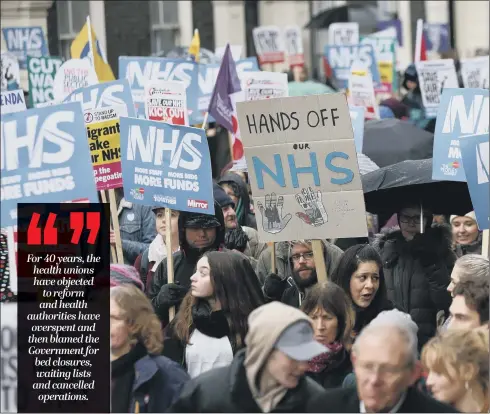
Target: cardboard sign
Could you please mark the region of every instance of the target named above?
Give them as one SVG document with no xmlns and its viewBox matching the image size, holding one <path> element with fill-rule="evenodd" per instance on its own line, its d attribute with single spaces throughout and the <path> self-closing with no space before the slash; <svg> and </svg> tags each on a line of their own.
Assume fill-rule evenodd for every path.
<svg viewBox="0 0 490 414">
<path fill-rule="evenodd" d="M 362 153 L 363 142 L 365 111 L 365 107 L 349 106 L 349 108 L 354 136 L 356 151 L 358 153 Z"/>
<path fill-rule="evenodd" d="M 241 135 L 244 143 L 249 175 L 255 202 L 260 240 L 277 242 L 298 239 L 318 239 L 366 236 L 367 232 L 364 199 L 358 166 L 350 115 L 345 94 L 333 94 L 283 98 L 238 103 L 237 108 Z"/>
<path fill-rule="evenodd" d="M 288 97 L 288 88 L 287 73 L 281 73 L 260 71 L 258 72 L 248 72 L 243 75 L 242 80 L 242 89 L 244 93 L 243 97 L 245 101 L 250 101 L 273 98 Z"/>
<path fill-rule="evenodd" d="M 78 89 L 94 85 L 98 83 L 98 79 L 94 69 L 88 59 L 70 59 L 62 64 L 56 73 L 53 86 L 53 92 L 55 100 L 61 102 L 74 91 Z"/>
<path fill-rule="evenodd" d="M 325 56 L 328 63 L 332 69 L 335 78 L 342 89 L 346 89 L 348 86 L 348 81 L 351 68 L 355 62 L 360 62 L 370 70 L 374 82 L 376 83 L 380 82 L 379 72 L 373 46 L 369 44 L 359 44 L 351 46 L 325 46 Z"/>
<path fill-rule="evenodd" d="M 99 202 L 94 181 L 90 179 L 93 175 L 89 151 L 87 144 L 83 114 L 79 103 L 70 103 L 38 109 L 31 109 L 23 112 L 1 115 L 1 172 L 2 176 L 1 191 L 1 227 L 15 226 L 17 217 L 17 203 L 56 203 L 83 198 L 88 198 L 90 202 Z"/>
<path fill-rule="evenodd" d="M 1 67 L 1 91 L 15 90 L 20 88 L 20 73 L 19 66 L 17 58 L 13 55 L 9 53 L 1 53 L 0 65 Z"/>
<path fill-rule="evenodd" d="M 29 99 L 32 107 L 36 107 L 40 104 L 53 101 L 54 100 L 53 87 L 55 75 L 63 63 L 63 59 L 55 57 L 29 57 L 27 59 L 27 69 L 29 89 Z"/>
<path fill-rule="evenodd" d="M 285 61 L 285 50 L 283 42 L 281 30 L 276 26 L 261 26 L 253 29 L 253 36 L 255 48 L 259 59 L 260 64 L 268 64 L 281 63 Z"/>
<path fill-rule="evenodd" d="M 461 59 L 461 74 L 463 82 L 465 88 L 480 88 L 487 89 L 490 87 L 489 78 L 489 56 L 483 56 L 467 59 Z"/>
<path fill-rule="evenodd" d="M 139 204 L 164 207 L 176 210 L 209 214 L 214 214 L 214 202 L 210 154 L 205 130 L 153 121 L 121 117 L 121 136 L 122 168 L 125 200 Z"/>
<path fill-rule="evenodd" d="M 461 142 L 474 135 L 488 134 L 489 128 L 489 91 L 484 89 L 474 89 L 458 88 L 456 89 L 445 89 L 442 94 L 437 117 L 434 138 L 433 163 L 433 171 L 432 176 L 434 180 L 466 181 L 465 171 L 462 167 Z"/>
<path fill-rule="evenodd" d="M 161 121 L 176 125 L 188 125 L 188 117 L 186 97 L 185 84 L 179 81 L 158 81 L 156 82 L 148 82 L 145 86 L 145 111 L 147 119 L 155 121 Z"/>
<path fill-rule="evenodd" d="M 444 88 L 458 88 L 458 82 L 453 59 L 443 59 L 441 60 L 421 61 L 416 63 L 416 68 L 418 76 L 426 118 L 436 118 L 440 102 L 440 98 Z"/>
<path fill-rule="evenodd" d="M 2 398 L 0 398 L 0 413 L 15 413 L 18 411 L 17 402 L 17 387 L 18 375 L 17 368 L 18 364 L 17 319 L 17 303 L 9 302 L 2 302 L 0 305 L 0 322 L 1 342 L 2 374 Z"/>
<path fill-rule="evenodd" d="M 34 26 L 30 27 L 10 27 L 2 28 L 3 35 L 5 40 L 8 51 L 17 57 L 21 69 L 27 69 L 27 57 L 30 56 L 37 57 L 48 56 L 49 53 L 46 41 L 42 27 L 38 26 Z"/>
<path fill-rule="evenodd" d="M 304 66 L 305 62 L 303 47 L 303 43 L 301 29 L 297 26 L 289 26 L 284 29 L 284 39 L 285 47 L 288 55 L 289 67 L 298 66 Z"/>
<path fill-rule="evenodd" d="M 81 102 L 84 111 L 106 108 L 118 107 L 118 115 L 135 117 L 135 109 L 128 81 L 125 79 L 108 82 L 100 83 L 73 91 L 69 96 L 65 98 L 64 102 Z"/>
<path fill-rule="evenodd" d="M 19 112 L 26 110 L 26 106 L 25 102 L 24 93 L 21 89 L 13 91 L 1 92 L 1 112 L 2 116 L 6 114 L 12 113 Z"/>
<path fill-rule="evenodd" d="M 469 137 L 462 140 L 462 152 L 464 168 L 469 190 L 477 221 L 480 230 L 488 230 L 490 227 L 490 202 L 489 181 L 490 177 L 489 173 L 490 169 L 489 158 L 489 135 L 487 130 L 486 134 Z"/>
<path fill-rule="evenodd" d="M 125 105 L 117 107 L 109 107 L 101 109 L 86 110 L 84 113 L 87 135 L 93 170 L 94 180 L 98 191 L 118 188 L 122 187 L 121 157 L 120 138 L 120 115 L 126 111 Z"/>
<path fill-rule="evenodd" d="M 373 80 L 370 72 L 366 69 L 357 69 L 353 67 L 349 80 L 348 86 L 349 92 L 348 98 L 350 106 L 356 106 L 365 108 L 365 119 L 380 119 L 379 109 L 375 95 Z"/>
<path fill-rule="evenodd" d="M 356 22 L 348 22 L 346 23 L 333 23 L 329 25 L 328 32 L 328 44 L 332 46 L 342 46 L 355 45 L 359 44 L 359 24 Z"/>
</svg>

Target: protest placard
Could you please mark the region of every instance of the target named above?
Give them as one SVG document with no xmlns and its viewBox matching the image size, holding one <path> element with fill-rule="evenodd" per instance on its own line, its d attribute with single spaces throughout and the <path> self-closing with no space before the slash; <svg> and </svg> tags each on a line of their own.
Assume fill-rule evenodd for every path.
<svg viewBox="0 0 490 414">
<path fill-rule="evenodd" d="M 400 20 L 398 19 L 393 19 L 391 20 L 381 20 L 377 22 L 377 29 L 384 32 L 388 33 L 388 30 L 393 31 L 397 40 L 397 46 L 403 46 L 403 35 L 402 24 Z"/>
<path fill-rule="evenodd" d="M 248 101 L 284 97 L 288 96 L 288 87 L 287 74 L 285 73 L 268 72 L 264 71 L 259 71 L 257 72 L 248 72 L 243 75 L 242 80 L 243 100 Z"/>
<path fill-rule="evenodd" d="M 98 83 L 98 79 L 93 67 L 88 59 L 70 59 L 62 64 L 55 74 L 53 86 L 53 94 L 55 100 L 61 102 L 74 91 L 78 89 L 94 85 Z"/>
<path fill-rule="evenodd" d="M 426 35 L 426 47 L 427 51 L 433 52 L 440 53 L 448 52 L 451 48 L 450 41 L 450 29 L 449 24 L 445 23 L 432 23 L 424 22 L 424 31 Z"/>
<path fill-rule="evenodd" d="M 363 36 L 361 40 L 361 44 L 371 44 L 374 50 L 380 78 L 380 82 L 375 87 L 375 93 L 390 94 L 397 91 L 396 54 L 396 37 L 383 37 L 378 35 L 378 33 L 373 34 L 368 36 Z"/>
<path fill-rule="evenodd" d="M 348 87 L 349 92 L 348 99 L 351 106 L 363 107 L 365 110 L 365 119 L 379 119 L 379 108 L 376 100 L 373 80 L 371 74 L 367 68 L 363 68 L 361 64 L 360 66 L 355 65 L 351 69 L 351 73 L 349 78 Z"/>
<path fill-rule="evenodd" d="M 489 158 L 489 136 L 488 131 L 485 134 L 468 137 L 463 140 L 461 147 L 464 169 L 470 195 L 480 230 L 488 230 L 490 222 L 490 210 L 489 173 L 490 169 Z"/>
<path fill-rule="evenodd" d="M 47 44 L 42 27 L 38 26 L 33 26 L 29 27 L 8 27 L 2 28 L 3 35 L 5 40 L 8 51 L 18 58 L 20 69 L 27 69 L 27 57 L 30 56 L 37 57 L 48 56 L 49 54 Z"/>
<path fill-rule="evenodd" d="M 468 59 L 461 59 L 461 74 L 463 82 L 465 88 L 480 88 L 487 89 L 490 87 L 489 78 L 489 56 L 482 56 Z"/>
<path fill-rule="evenodd" d="M 5 52 L 1 54 L 0 60 L 1 78 L 1 91 L 14 90 L 19 89 L 20 85 L 20 73 L 19 66 L 17 58 L 13 55 Z"/>
<path fill-rule="evenodd" d="M 346 22 L 344 23 L 333 23 L 329 25 L 328 32 L 328 44 L 333 46 L 352 45 L 357 45 L 359 42 L 359 24 L 356 22 Z"/>
<path fill-rule="evenodd" d="M 348 87 L 348 82 L 351 66 L 356 62 L 360 62 L 368 68 L 372 74 L 373 82 L 378 83 L 380 80 L 379 73 L 373 46 L 369 44 L 358 44 L 354 45 L 336 46 L 325 45 L 325 57 L 329 66 L 333 70 L 333 74 L 340 88 L 345 89 Z"/>
<path fill-rule="evenodd" d="M 440 60 L 422 61 L 416 62 L 416 67 L 426 118 L 436 118 L 440 102 L 440 98 L 444 88 L 458 88 L 458 82 L 453 59 L 442 59 Z"/>
<path fill-rule="evenodd" d="M 281 63 L 285 61 L 285 49 L 281 31 L 279 27 L 275 26 L 261 26 L 253 28 L 253 38 L 256 51 L 260 64 L 268 64 Z"/>
<path fill-rule="evenodd" d="M 55 57 L 33 57 L 29 56 L 27 59 L 27 69 L 29 89 L 29 99 L 32 107 L 36 107 L 40 104 L 53 101 L 54 99 L 53 88 L 54 80 L 56 73 L 63 63 L 63 59 Z"/>
<path fill-rule="evenodd" d="M 2 391 L 0 401 L 0 413 L 18 413 L 17 397 L 18 359 L 17 324 L 17 303 L 9 302 L 1 302 L 0 308 L 1 355 L 2 367 L 1 377 Z"/>
<path fill-rule="evenodd" d="M 317 239 L 367 236 L 367 231 L 363 192 L 358 167 L 350 113 L 344 94 L 333 94 L 283 98 L 237 103 L 238 117 L 256 209 L 260 240 L 277 242 L 299 239 Z"/>
<path fill-rule="evenodd" d="M 18 112 L 26 110 L 25 100 L 23 91 L 19 89 L 20 90 L 1 92 L 1 114 L 4 115 L 10 113 Z"/>
<path fill-rule="evenodd" d="M 214 214 L 214 208 L 210 154 L 205 131 L 200 129 L 154 121 L 120 117 L 121 135 L 122 169 L 125 199 L 138 204 L 159 206 L 176 210 L 209 214 Z"/>
<path fill-rule="evenodd" d="M 165 122 L 176 125 L 188 125 L 188 117 L 186 97 L 185 84 L 180 81 L 151 81 L 146 83 L 145 88 L 145 107 L 146 119 Z"/>
<path fill-rule="evenodd" d="M 289 67 L 298 66 L 304 66 L 305 62 L 303 47 L 303 43 L 301 29 L 297 26 L 286 26 L 283 32 L 285 48 L 288 56 Z"/>
<path fill-rule="evenodd" d="M 86 137 L 83 113 L 79 103 L 69 103 L 3 115 L 1 121 L 1 171 L 2 175 L 1 190 L 1 227 L 15 226 L 17 217 L 17 204 L 22 202 L 39 203 L 54 203 L 86 198 L 91 202 L 98 202 Z"/>
<path fill-rule="evenodd" d="M 357 153 L 362 153 L 363 142 L 365 111 L 364 107 L 353 106 L 349 106 L 349 108 L 354 136 L 355 145 Z"/>
<path fill-rule="evenodd" d="M 466 181 L 465 172 L 462 165 L 461 142 L 474 135 L 488 134 L 489 128 L 489 91 L 484 89 L 476 89 L 459 88 L 455 89 L 445 89 L 442 94 L 437 115 L 434 138 L 433 161 L 433 171 L 432 176 L 434 180 Z"/>
</svg>

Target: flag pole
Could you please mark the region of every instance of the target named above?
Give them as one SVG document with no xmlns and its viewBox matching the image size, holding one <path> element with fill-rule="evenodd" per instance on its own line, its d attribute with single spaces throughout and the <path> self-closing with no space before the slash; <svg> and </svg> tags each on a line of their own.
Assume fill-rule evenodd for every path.
<svg viewBox="0 0 490 414">
<path fill-rule="evenodd" d="M 422 18 L 417 20 L 416 33 L 416 41 L 415 48 L 414 63 L 420 62 L 421 60 L 422 39 L 423 37 L 423 22 Z"/>
<path fill-rule="evenodd" d="M 92 63 L 93 68 L 97 78 L 98 81 L 98 77 L 97 72 L 95 69 L 95 62 L 93 45 L 92 30 L 90 18 L 89 14 L 86 18 L 87 30 L 88 30 L 89 50 L 89 54 L 91 55 Z"/>
</svg>

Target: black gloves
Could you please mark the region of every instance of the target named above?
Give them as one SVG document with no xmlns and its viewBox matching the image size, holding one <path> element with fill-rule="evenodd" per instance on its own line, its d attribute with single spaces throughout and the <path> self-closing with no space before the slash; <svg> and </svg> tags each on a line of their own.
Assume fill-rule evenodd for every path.
<svg viewBox="0 0 490 414">
<path fill-rule="evenodd" d="M 163 285 L 158 295 L 158 304 L 162 307 L 169 308 L 180 304 L 186 294 L 188 290 L 187 288 L 174 283 L 168 283 Z"/>
<path fill-rule="evenodd" d="M 263 288 L 265 294 L 268 298 L 280 301 L 282 297 L 283 293 L 287 286 L 286 280 L 281 279 L 277 274 L 271 273 L 266 277 Z"/>
</svg>

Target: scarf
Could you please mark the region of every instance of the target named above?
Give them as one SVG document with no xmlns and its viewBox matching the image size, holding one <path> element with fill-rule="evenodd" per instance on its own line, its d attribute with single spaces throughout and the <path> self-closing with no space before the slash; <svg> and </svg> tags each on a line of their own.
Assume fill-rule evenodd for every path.
<svg viewBox="0 0 490 414">
<path fill-rule="evenodd" d="M 155 262 L 154 267 L 150 270 L 155 271 L 158 266 L 167 256 L 167 249 L 163 237 L 158 233 L 154 240 L 150 243 L 149 247 L 148 258 L 149 262 Z"/>
<path fill-rule="evenodd" d="M 139 341 L 128 353 L 111 362 L 111 412 L 120 413 L 129 412 L 132 390 L 135 374 L 134 366 L 138 360 L 144 357 L 147 353 L 146 347 L 142 344 Z"/>
<path fill-rule="evenodd" d="M 330 368 L 335 365 L 339 360 L 343 353 L 344 348 L 342 342 L 334 342 L 325 346 L 331 351 L 329 352 L 323 353 L 313 358 L 308 362 L 309 366 L 308 370 L 309 372 L 318 373 Z"/>
<path fill-rule="evenodd" d="M 231 335 L 227 319 L 223 311 L 221 310 L 213 312 L 208 302 L 204 300 L 199 300 L 196 304 L 192 306 L 192 316 L 194 327 L 204 334 L 211 337 L 220 338 Z"/>
</svg>

